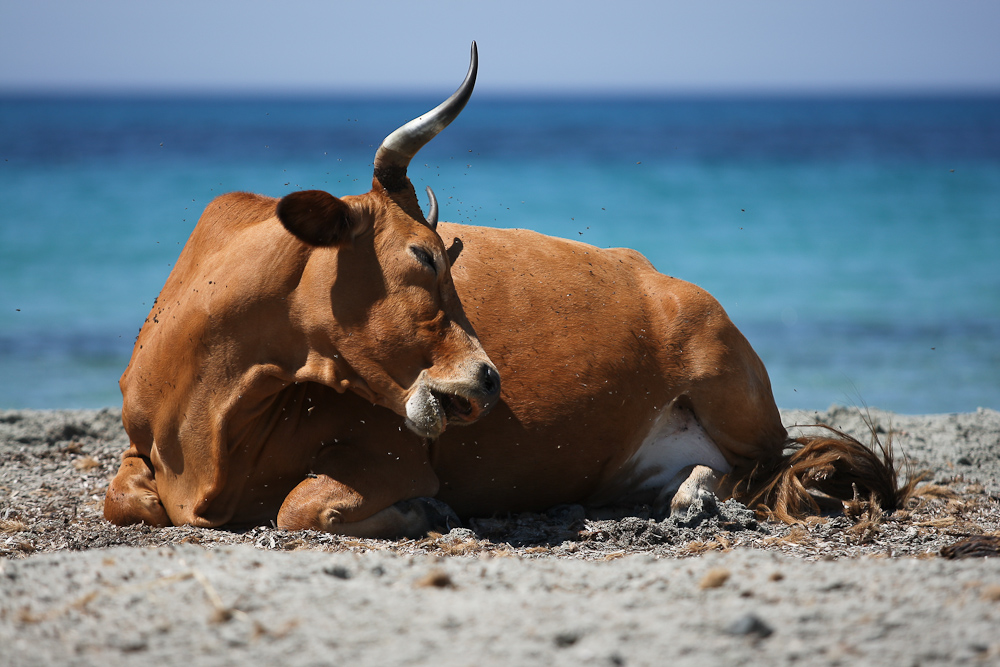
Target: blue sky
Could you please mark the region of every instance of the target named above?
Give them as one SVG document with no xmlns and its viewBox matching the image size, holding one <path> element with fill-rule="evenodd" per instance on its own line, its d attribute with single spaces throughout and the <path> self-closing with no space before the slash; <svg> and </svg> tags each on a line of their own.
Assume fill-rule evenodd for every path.
<svg viewBox="0 0 1000 667">
<path fill-rule="evenodd" d="M 644 92 L 1000 92 L 1000 1 L 836 0 L 595 1 L 553 2 L 538 0 L 411 2 L 384 0 L 378 2 L 225 0 L 0 0 L 0 91 L 235 92 L 437 91 L 452 88 L 464 73 L 469 42 L 478 40 L 482 59 L 479 92 L 639 91 Z"/>
</svg>

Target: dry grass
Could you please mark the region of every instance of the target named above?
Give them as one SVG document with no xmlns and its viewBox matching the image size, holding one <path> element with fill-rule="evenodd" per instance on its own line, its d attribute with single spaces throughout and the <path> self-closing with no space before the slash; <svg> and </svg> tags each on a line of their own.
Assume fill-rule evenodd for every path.
<svg viewBox="0 0 1000 667">
<path fill-rule="evenodd" d="M 101 466 L 100 461 L 90 456 L 84 456 L 76 459 L 73 463 L 74 468 L 79 471 L 88 471 Z"/>
<path fill-rule="evenodd" d="M 806 528 L 801 525 L 793 525 L 788 532 L 783 535 L 769 537 L 764 539 L 764 543 L 770 545 L 808 545 L 815 541 L 813 537 Z"/>
<path fill-rule="evenodd" d="M 9 534 L 24 532 L 29 529 L 28 525 L 19 520 L 13 519 L 14 520 L 7 519 L 3 520 L 0 520 L 0 533 Z"/>
</svg>

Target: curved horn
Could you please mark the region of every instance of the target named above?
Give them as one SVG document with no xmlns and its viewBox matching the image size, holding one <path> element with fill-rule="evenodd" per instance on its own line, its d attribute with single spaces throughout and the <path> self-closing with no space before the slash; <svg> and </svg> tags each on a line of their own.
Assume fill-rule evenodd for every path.
<svg viewBox="0 0 1000 667">
<path fill-rule="evenodd" d="M 474 41 L 471 48 L 470 65 L 465 79 L 458 89 L 444 102 L 432 110 L 412 120 L 393 132 L 384 139 L 377 151 L 374 163 L 374 176 L 389 191 L 396 191 L 404 188 L 406 184 L 406 170 L 411 160 L 419 150 L 457 117 L 468 101 L 475 85 L 478 68 L 478 55 L 477 46 Z"/>
<path fill-rule="evenodd" d="M 429 198 L 429 211 L 426 220 L 428 225 L 432 230 L 436 230 L 438 219 L 438 203 L 434 194 L 430 186 L 426 186 L 426 191 Z"/>
</svg>

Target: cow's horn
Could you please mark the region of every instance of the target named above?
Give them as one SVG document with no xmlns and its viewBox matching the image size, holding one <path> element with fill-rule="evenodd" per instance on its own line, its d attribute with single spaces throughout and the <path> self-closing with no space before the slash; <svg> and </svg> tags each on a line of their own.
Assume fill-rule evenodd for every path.
<svg viewBox="0 0 1000 667">
<path fill-rule="evenodd" d="M 430 186 L 426 186 L 426 190 L 429 200 L 429 211 L 426 218 L 427 224 L 432 230 L 436 230 L 438 219 L 438 203 L 434 194 Z"/>
<path fill-rule="evenodd" d="M 472 42 L 470 64 L 466 78 L 454 94 L 434 109 L 410 121 L 387 136 L 377 150 L 374 163 L 374 176 L 387 191 L 397 191 L 406 187 L 406 170 L 411 160 L 420 149 L 456 118 L 465 106 L 471 95 L 475 84 L 478 67 L 478 53 L 476 43 Z"/>
</svg>

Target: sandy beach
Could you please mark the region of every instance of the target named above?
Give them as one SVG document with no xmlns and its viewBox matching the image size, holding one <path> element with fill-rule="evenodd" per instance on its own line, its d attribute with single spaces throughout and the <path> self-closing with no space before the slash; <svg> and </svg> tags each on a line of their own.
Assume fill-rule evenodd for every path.
<svg viewBox="0 0 1000 667">
<path fill-rule="evenodd" d="M 1000 558 L 995 558 L 1000 534 L 1000 413 L 985 409 L 963 414 L 908 416 L 869 411 L 881 439 L 906 456 L 910 470 L 928 472 L 920 492 L 905 510 L 881 517 L 825 516 L 793 526 L 760 521 L 738 502 L 698 505 L 686 516 L 654 522 L 642 508 L 616 513 L 589 513 L 579 506 L 561 506 L 546 513 L 477 518 L 448 533 L 417 540 L 366 540 L 261 527 L 240 531 L 112 526 L 101 519 L 103 495 L 126 442 L 118 410 L 95 411 L 0 411 L 0 665 L 248 664 L 598 664 L 986 664 L 1000 660 Z M 785 424 L 829 423 L 867 442 L 868 430 L 857 408 L 834 407 L 825 411 L 782 411 Z"/>
</svg>

